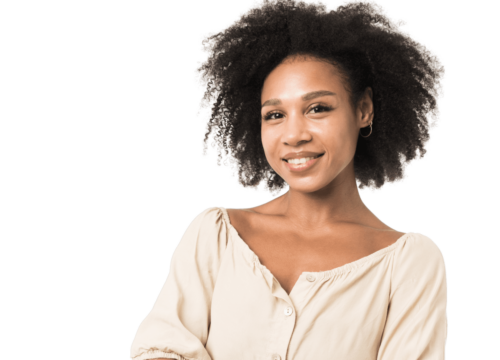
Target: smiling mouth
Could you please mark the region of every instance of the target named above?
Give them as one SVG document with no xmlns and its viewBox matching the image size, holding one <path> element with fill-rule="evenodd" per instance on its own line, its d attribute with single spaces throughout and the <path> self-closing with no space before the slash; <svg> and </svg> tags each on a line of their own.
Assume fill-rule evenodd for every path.
<svg viewBox="0 0 500 360">
<path fill-rule="evenodd" d="M 305 157 L 301 159 L 306 159 L 306 162 L 312 159 L 316 159 L 326 154 L 324 153 L 322 154 L 317 155 L 319 156 L 311 157 Z M 288 160 L 284 159 L 280 159 L 286 162 L 288 162 Z M 295 159 L 299 160 L 302 158 L 297 158 Z M 291 160 L 293 159 L 288 159 Z"/>
</svg>

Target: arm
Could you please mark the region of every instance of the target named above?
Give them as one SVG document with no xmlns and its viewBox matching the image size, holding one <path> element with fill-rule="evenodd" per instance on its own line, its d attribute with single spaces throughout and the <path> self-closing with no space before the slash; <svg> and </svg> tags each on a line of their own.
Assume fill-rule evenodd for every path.
<svg viewBox="0 0 500 360">
<path fill-rule="evenodd" d="M 443 360 L 447 333 L 446 303 L 447 299 L 446 278 L 444 262 L 441 252 L 431 239 L 416 233 L 399 249 L 395 255 L 390 303 L 377 359 L 382 360 L 402 359 L 407 360 Z"/>
<path fill-rule="evenodd" d="M 227 233 L 220 209 L 212 208 L 206 210 L 196 217 L 187 229 L 173 255 L 167 279 L 151 311 L 141 324 L 134 339 L 131 350 L 131 358 L 135 360 L 164 359 L 188 360 L 211 360 L 205 346 L 208 336 L 210 320 L 211 299 L 221 260 L 226 247 Z"/>
</svg>

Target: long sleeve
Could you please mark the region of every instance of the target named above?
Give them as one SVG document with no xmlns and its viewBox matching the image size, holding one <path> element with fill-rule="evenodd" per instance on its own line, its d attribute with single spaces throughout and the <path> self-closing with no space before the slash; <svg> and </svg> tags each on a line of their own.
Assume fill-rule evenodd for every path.
<svg viewBox="0 0 500 360">
<path fill-rule="evenodd" d="M 210 324 L 210 313 L 212 296 L 221 260 L 227 245 L 227 230 L 219 208 L 211 208 L 204 211 L 193 220 L 184 234 L 172 257 L 168 277 L 151 311 L 142 322 L 139 327 L 131 347 L 131 358 L 135 360 L 141 360 L 165 357 L 170 357 L 182 360 L 207 360 L 211 359 L 205 348 Z"/>
<path fill-rule="evenodd" d="M 388 312 L 377 359 L 382 360 L 443 360 L 444 356 L 447 333 L 447 325 L 446 308 L 447 296 L 445 266 L 441 252 L 432 240 L 422 234 L 414 233 L 410 239 L 400 248 L 395 252 L 392 273 L 392 287 Z"/>
</svg>

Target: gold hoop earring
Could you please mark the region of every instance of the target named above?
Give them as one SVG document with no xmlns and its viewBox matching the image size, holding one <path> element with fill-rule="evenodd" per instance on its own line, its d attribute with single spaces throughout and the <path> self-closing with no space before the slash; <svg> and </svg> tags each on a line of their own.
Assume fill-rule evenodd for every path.
<svg viewBox="0 0 500 360">
<path fill-rule="evenodd" d="M 365 135 L 367 136 L 361 134 L 361 130 L 360 128 L 360 132 L 359 132 L 362 137 L 366 137 L 365 138 L 370 136 L 372 132 L 372 121 L 369 126 L 370 126 L 370 131 L 368 135 Z"/>
</svg>

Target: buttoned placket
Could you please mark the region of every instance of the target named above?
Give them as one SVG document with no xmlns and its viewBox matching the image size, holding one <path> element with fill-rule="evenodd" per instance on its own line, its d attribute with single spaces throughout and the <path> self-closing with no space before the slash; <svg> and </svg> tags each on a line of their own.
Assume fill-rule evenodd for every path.
<svg viewBox="0 0 500 360">
<path fill-rule="evenodd" d="M 283 310 L 284 315 L 287 317 L 292 316 L 294 311 L 294 308 L 288 304 Z M 270 285 L 274 281 L 270 279 L 273 278 L 273 277 L 271 273 L 263 272 L 264 278 L 269 281 Z M 311 274 L 307 274 L 306 276 L 306 280 L 311 283 L 315 281 L 316 281 L 316 275 Z M 270 360 L 284 360 L 284 358 L 282 358 L 280 354 L 276 353 L 274 353 L 273 355 L 272 353 Z M 259 262 L 259 261 L 256 255 L 254 253 L 254 257 L 253 260 L 255 265 L 258 266 Z M 284 300 L 286 301 L 284 297 L 278 296 L 281 297 L 283 301 Z M 291 331 L 293 332 L 293 328 Z M 286 354 L 286 349 L 285 352 Z"/>
<path fill-rule="evenodd" d="M 310 282 L 314 282 L 316 279 L 315 275 L 309 274 L 306 277 L 306 279 Z"/>
<path fill-rule="evenodd" d="M 284 310 L 283 308 L 283 314 L 284 312 L 285 316 L 290 316 L 293 314 L 294 310 L 292 306 L 285 306 Z M 312 274 L 307 274 L 306 279 L 307 281 L 312 282 L 316 281 L 316 276 L 315 276 Z M 275 353 L 274 355 L 273 353 L 271 360 L 282 360 L 281 356 L 279 354 Z"/>
</svg>

